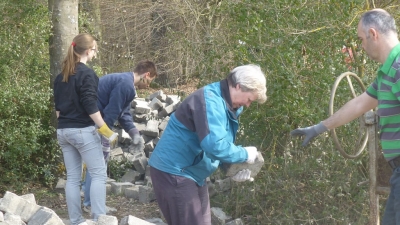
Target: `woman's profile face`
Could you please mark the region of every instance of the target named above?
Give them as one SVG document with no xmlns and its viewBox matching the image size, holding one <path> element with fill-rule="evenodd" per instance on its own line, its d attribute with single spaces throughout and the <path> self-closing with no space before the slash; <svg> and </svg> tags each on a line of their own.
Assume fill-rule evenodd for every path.
<svg viewBox="0 0 400 225">
<path fill-rule="evenodd" d="M 97 49 L 97 43 L 94 39 L 93 44 L 93 46 L 90 50 L 89 48 L 88 55 L 88 61 L 89 61 L 93 58 L 95 58 L 98 50 Z"/>
</svg>

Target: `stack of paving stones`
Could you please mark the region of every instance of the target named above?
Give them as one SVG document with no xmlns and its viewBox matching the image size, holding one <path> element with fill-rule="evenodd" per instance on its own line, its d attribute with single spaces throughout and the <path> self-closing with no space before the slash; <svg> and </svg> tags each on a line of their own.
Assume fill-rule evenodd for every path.
<svg viewBox="0 0 400 225">
<path fill-rule="evenodd" d="M 19 196 L 11 192 L 6 192 L 3 198 L 0 199 L 0 225 L 68 225 L 70 224 L 68 220 L 62 219 L 51 209 L 36 204 L 35 198 L 33 194 L 30 194 Z M 130 215 L 125 217 L 118 223 L 118 219 L 114 216 L 104 215 L 100 215 L 97 222 L 89 220 L 86 221 L 88 225 L 164 225 L 161 219 L 155 218 L 147 220 L 143 220 Z"/>
<path fill-rule="evenodd" d="M 111 148 L 110 160 L 122 161 L 127 160 L 132 162 L 133 168 L 129 169 L 119 181 L 108 179 L 106 185 L 107 191 L 107 195 L 121 195 L 127 198 L 136 200 L 142 203 L 148 203 L 155 200 L 155 195 L 153 190 L 149 172 L 148 160 L 157 143 L 168 123 L 170 115 L 174 112 L 181 102 L 179 95 L 166 95 L 160 89 L 145 98 L 135 98 L 131 104 L 131 113 L 133 117 L 135 125 L 140 131 L 145 144 L 143 149 L 134 148 L 131 143 L 131 139 L 129 135 L 116 124 L 115 128 L 119 135 L 117 145 Z M 235 174 L 240 170 L 244 168 L 251 169 L 253 178 L 259 172 L 264 163 L 263 157 L 259 154 L 254 164 L 238 164 L 226 165 L 223 169 L 224 177 L 220 179 L 207 179 L 209 191 L 211 197 L 219 192 L 229 191 L 234 184 L 230 177 Z M 234 219 L 224 214 L 220 208 L 212 208 L 213 225 L 225 224 L 230 225 L 239 225 L 244 223 L 239 219 Z M 64 190 L 66 181 L 60 178 L 55 189 L 65 194 Z M 132 224 L 128 222 L 134 220 L 130 217 L 123 221 L 128 221 L 119 225 Z M 115 224 L 109 220 L 106 224 Z M 135 223 L 133 224 L 150 224 L 148 223 Z M 98 224 L 102 224 L 100 218 Z M 41 223 L 31 223 L 35 225 Z M 153 223 L 157 225 L 163 223 Z M 113 218 L 108 216 L 104 218 Z"/>
</svg>

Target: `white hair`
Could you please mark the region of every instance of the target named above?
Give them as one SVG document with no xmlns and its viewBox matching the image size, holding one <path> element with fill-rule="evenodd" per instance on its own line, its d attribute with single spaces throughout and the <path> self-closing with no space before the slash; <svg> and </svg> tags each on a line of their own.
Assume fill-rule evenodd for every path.
<svg viewBox="0 0 400 225">
<path fill-rule="evenodd" d="M 238 66 L 231 71 L 227 78 L 233 88 L 234 86 L 235 88 L 238 83 L 244 92 L 252 92 L 257 94 L 257 100 L 259 103 L 263 103 L 267 100 L 266 91 L 267 91 L 266 84 L 266 79 L 264 74 L 259 66 L 253 64 Z"/>
</svg>

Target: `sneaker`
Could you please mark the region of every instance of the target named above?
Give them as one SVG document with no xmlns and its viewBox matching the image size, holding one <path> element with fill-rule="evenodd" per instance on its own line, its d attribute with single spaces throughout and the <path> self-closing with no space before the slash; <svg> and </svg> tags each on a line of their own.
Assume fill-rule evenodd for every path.
<svg viewBox="0 0 400 225">
<path fill-rule="evenodd" d="M 91 213 L 91 206 L 83 206 L 83 211 L 85 211 L 87 213 Z"/>
<path fill-rule="evenodd" d="M 77 225 L 89 225 L 85 222 L 81 222 L 83 223 L 81 223 Z"/>
</svg>

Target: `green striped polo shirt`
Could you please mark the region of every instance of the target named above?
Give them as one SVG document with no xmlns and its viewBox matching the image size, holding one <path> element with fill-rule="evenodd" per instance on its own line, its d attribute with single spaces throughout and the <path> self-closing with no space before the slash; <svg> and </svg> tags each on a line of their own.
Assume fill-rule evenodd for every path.
<svg viewBox="0 0 400 225">
<path fill-rule="evenodd" d="M 383 65 L 381 65 L 377 73 L 377 76 L 372 84 L 367 88 L 366 93 L 370 96 L 378 100 L 378 108 L 377 113 L 379 117 L 380 138 L 384 156 L 386 160 L 390 160 L 400 155 L 400 44 L 397 44 L 392 50 Z"/>
</svg>

